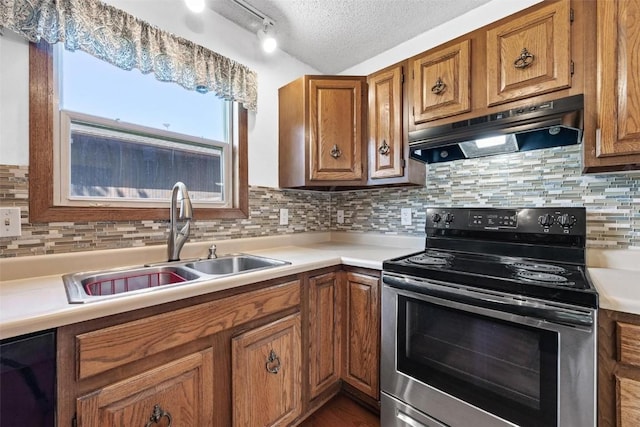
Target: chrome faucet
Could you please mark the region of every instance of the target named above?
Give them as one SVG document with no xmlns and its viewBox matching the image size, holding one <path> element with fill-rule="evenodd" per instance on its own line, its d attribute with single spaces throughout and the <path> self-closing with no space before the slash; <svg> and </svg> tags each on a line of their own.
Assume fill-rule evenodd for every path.
<svg viewBox="0 0 640 427">
<path fill-rule="evenodd" d="M 170 213 L 170 228 L 168 240 L 168 261 L 175 261 L 179 260 L 180 252 L 184 244 L 189 237 L 191 220 L 193 215 L 192 206 L 185 183 L 177 182 L 173 187 L 171 200 Z M 185 222 L 184 226 L 179 230 L 177 221 L 181 220 Z M 176 205 L 179 201 L 180 207 L 179 216 L 177 216 Z"/>
</svg>

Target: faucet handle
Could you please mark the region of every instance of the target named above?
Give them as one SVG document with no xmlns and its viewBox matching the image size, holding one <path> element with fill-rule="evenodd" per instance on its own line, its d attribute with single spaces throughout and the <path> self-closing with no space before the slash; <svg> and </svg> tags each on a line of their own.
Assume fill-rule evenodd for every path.
<svg viewBox="0 0 640 427">
<path fill-rule="evenodd" d="M 212 244 L 209 249 L 209 253 L 208 258 L 211 259 L 217 258 L 216 251 L 217 248 L 215 244 Z"/>
</svg>

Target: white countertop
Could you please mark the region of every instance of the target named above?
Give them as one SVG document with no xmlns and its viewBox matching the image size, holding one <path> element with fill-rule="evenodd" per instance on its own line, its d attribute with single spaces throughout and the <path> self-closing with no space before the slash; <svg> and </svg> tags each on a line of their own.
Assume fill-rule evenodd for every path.
<svg viewBox="0 0 640 427">
<path fill-rule="evenodd" d="M 255 238 L 216 242 L 219 254 L 241 252 L 289 261 L 290 265 L 238 275 L 159 289 L 143 294 L 122 296 L 114 299 L 82 304 L 69 304 L 66 295 L 61 277 L 63 273 L 109 268 L 126 265 L 141 265 L 145 263 L 163 261 L 153 256 L 164 256 L 164 246 L 158 251 L 155 247 L 145 250 L 147 259 L 139 258 L 135 250 L 126 250 L 127 259 L 135 264 L 122 264 L 118 250 L 58 256 L 53 265 L 46 257 L 26 257 L 20 260 L 2 260 L 0 267 L 2 281 L 0 285 L 0 339 L 129 311 L 240 286 L 340 264 L 380 270 L 383 260 L 401 256 L 418 251 L 424 247 L 424 238 L 389 236 L 344 235 L 333 233 L 305 233 L 307 237 L 298 235 L 266 238 Z M 208 244 L 193 244 L 188 250 L 186 246 L 182 258 L 202 256 L 207 253 Z M 40 272 L 55 269 L 54 273 L 32 277 L 17 278 L 31 271 Z"/>
<path fill-rule="evenodd" d="M 381 270 L 382 261 L 422 250 L 425 238 L 387 235 L 325 232 L 217 241 L 218 254 L 241 252 L 289 261 L 290 265 L 223 278 L 163 288 L 144 294 L 123 296 L 111 300 L 82 304 L 68 304 L 61 277 L 65 273 L 96 270 L 164 261 L 166 247 L 162 246 L 41 256 L 0 259 L 0 339 L 129 311 L 276 278 L 292 275 L 311 270 L 339 264 Z M 600 308 L 640 314 L 640 251 L 588 250 L 587 255 L 588 272 L 599 294 Z M 187 244 L 183 250 L 182 259 L 204 257 L 211 242 Z"/>
</svg>

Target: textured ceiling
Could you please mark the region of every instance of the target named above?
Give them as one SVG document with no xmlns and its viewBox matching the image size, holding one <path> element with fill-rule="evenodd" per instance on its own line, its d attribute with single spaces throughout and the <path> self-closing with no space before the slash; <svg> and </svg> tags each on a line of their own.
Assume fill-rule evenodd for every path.
<svg viewBox="0 0 640 427">
<path fill-rule="evenodd" d="M 275 26 L 280 49 L 325 74 L 335 74 L 347 69 L 483 4 L 491 0 L 244 0 L 249 4 L 275 21 Z M 260 20 L 230 0 L 207 0 L 210 9 L 252 32 L 256 32 L 261 25 Z"/>
</svg>

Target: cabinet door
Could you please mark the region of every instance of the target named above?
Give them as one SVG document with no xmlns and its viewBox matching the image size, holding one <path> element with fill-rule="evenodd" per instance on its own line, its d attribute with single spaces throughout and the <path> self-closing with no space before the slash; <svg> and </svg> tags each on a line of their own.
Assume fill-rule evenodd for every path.
<svg viewBox="0 0 640 427">
<path fill-rule="evenodd" d="M 374 74 L 368 78 L 368 95 L 369 109 L 368 113 L 369 131 L 369 172 L 371 178 L 387 178 L 403 176 L 403 148 L 404 140 L 402 107 L 403 103 L 402 96 L 403 74 L 402 66 L 398 66 L 389 70 Z"/>
<path fill-rule="evenodd" d="M 598 63 L 600 81 L 599 106 L 599 118 L 600 136 L 596 148 L 596 157 L 618 156 L 632 154 L 640 154 L 640 54 L 640 24 L 640 0 L 612 0 L 610 1 L 599 1 L 597 5 L 598 23 Z"/>
<path fill-rule="evenodd" d="M 340 313 L 338 277 L 335 272 L 309 277 L 309 325 L 310 335 L 309 355 L 310 359 L 309 374 L 310 391 L 312 399 L 316 397 L 330 386 L 338 382 L 340 378 L 341 356 L 340 345 L 341 341 L 340 320 Z"/>
<path fill-rule="evenodd" d="M 172 362 L 126 380 L 110 385 L 77 399 L 77 416 L 78 426 L 90 427 L 103 426 L 123 427 L 160 426 L 212 426 L 213 408 L 213 379 L 212 369 L 213 363 L 212 350 L 209 349 Z"/>
<path fill-rule="evenodd" d="M 363 139 L 362 130 L 362 107 L 363 85 L 362 80 L 353 80 L 309 79 L 309 110 L 310 180 L 341 181 L 360 180 L 363 175 L 362 152 Z"/>
<path fill-rule="evenodd" d="M 617 408 L 618 427 L 636 427 L 640 425 L 640 382 L 632 379 L 617 376 L 616 379 L 617 403 Z"/>
<path fill-rule="evenodd" d="M 436 51 L 429 51 L 423 56 L 417 58 L 412 61 L 413 78 L 412 83 L 412 98 L 414 121 L 417 124 L 470 111 L 471 106 L 470 97 L 470 40 L 464 41 Z"/>
<path fill-rule="evenodd" d="M 571 83 L 571 58 L 570 43 L 571 17 L 569 0 L 563 0 L 539 9 L 531 13 L 487 31 L 487 97 L 489 106 L 509 101 L 569 87 Z"/>
<path fill-rule="evenodd" d="M 346 274 L 344 323 L 345 327 L 345 362 L 343 368 L 343 379 L 352 386 L 375 399 L 379 399 L 379 352 L 380 348 L 379 339 L 380 321 L 379 302 L 379 278 L 358 273 L 348 272 Z"/>
<path fill-rule="evenodd" d="M 301 414 L 301 358 L 300 317 L 298 313 L 245 333 L 232 340 L 232 379 L 233 425 L 240 427 L 287 426 Z"/>
</svg>

